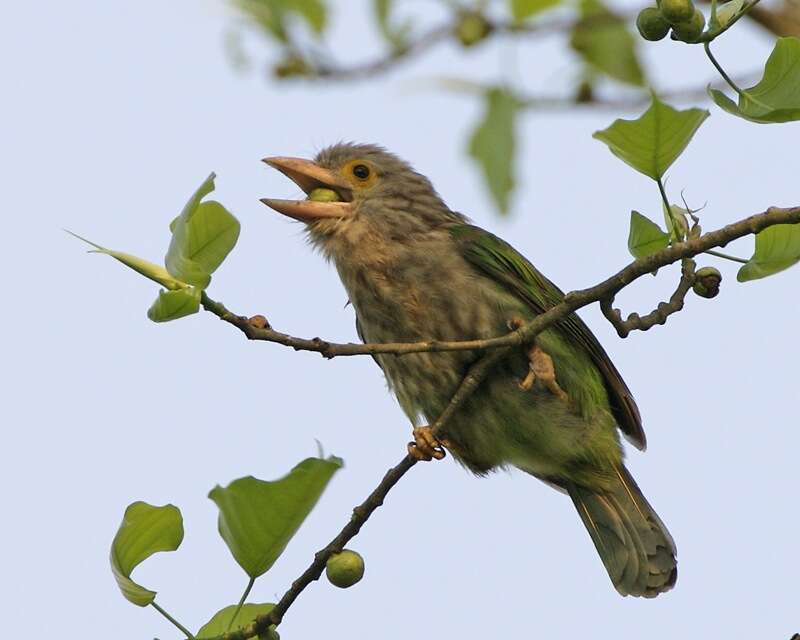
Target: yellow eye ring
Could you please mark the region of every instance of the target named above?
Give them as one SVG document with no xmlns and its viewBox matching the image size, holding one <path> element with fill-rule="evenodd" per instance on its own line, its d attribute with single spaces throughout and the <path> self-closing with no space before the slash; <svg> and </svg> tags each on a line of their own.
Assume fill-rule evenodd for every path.
<svg viewBox="0 0 800 640">
<path fill-rule="evenodd" d="M 350 181 L 356 189 L 363 189 L 372 187 L 379 179 L 378 173 L 374 166 L 368 160 L 357 158 L 348 163 L 340 169 L 341 175 Z"/>
</svg>

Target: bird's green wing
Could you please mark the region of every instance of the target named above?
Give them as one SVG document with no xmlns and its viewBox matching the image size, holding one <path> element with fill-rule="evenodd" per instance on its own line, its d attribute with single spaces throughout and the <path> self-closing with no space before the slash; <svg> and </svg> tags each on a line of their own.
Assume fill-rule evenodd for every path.
<svg viewBox="0 0 800 640">
<path fill-rule="evenodd" d="M 524 257 L 506 242 L 479 227 L 465 224 L 451 226 L 451 234 L 465 259 L 475 268 L 501 284 L 508 290 L 525 300 L 535 312 L 540 313 L 560 303 L 564 297 L 563 292 L 543 275 Z M 647 446 L 639 411 L 630 391 L 607 354 L 585 323 L 574 312 L 556 325 L 571 341 L 585 349 L 603 376 L 612 411 L 622 431 L 634 445 L 643 450 Z"/>
</svg>

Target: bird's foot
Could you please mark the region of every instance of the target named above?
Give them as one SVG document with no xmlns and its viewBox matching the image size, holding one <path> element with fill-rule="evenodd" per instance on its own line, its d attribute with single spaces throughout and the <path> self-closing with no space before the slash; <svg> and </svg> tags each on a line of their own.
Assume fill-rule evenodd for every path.
<svg viewBox="0 0 800 640">
<path fill-rule="evenodd" d="M 415 427 L 412 432 L 415 441 L 408 443 L 408 453 L 418 461 L 430 461 L 433 459 L 440 460 L 444 458 L 446 454 L 443 447 L 447 444 L 447 441 L 439 441 L 433 434 L 433 429 L 429 426 Z"/>
<path fill-rule="evenodd" d="M 568 396 L 559 385 L 556 379 L 554 364 L 552 358 L 537 345 L 534 345 L 528 353 L 529 361 L 529 371 L 526 377 L 522 381 L 518 383 L 520 388 L 525 391 L 531 390 L 537 380 L 541 382 L 546 389 L 563 401 L 568 401 Z"/>
</svg>

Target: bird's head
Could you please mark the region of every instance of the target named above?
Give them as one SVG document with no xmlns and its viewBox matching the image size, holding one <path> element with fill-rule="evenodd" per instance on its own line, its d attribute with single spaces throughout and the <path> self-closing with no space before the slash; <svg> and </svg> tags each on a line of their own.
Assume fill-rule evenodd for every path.
<svg viewBox="0 0 800 640">
<path fill-rule="evenodd" d="M 308 195 L 315 196 L 316 189 L 326 189 L 325 199 L 282 200 L 265 198 L 261 201 L 276 211 L 305 223 L 313 242 L 325 248 L 339 240 L 350 240 L 344 244 L 353 245 L 368 237 L 389 241 L 412 237 L 416 234 L 425 233 L 447 222 L 463 221 L 463 217 L 448 208 L 426 177 L 418 173 L 408 164 L 379 146 L 362 144 L 340 143 L 323 150 L 312 160 L 289 157 L 268 157 L 263 161 L 288 176 Z"/>
</svg>

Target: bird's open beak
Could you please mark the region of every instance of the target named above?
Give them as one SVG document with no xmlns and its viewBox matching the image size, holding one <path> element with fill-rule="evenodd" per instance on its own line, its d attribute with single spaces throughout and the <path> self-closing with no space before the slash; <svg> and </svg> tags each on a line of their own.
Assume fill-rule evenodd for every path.
<svg viewBox="0 0 800 640">
<path fill-rule="evenodd" d="M 278 212 L 298 220 L 309 223 L 322 219 L 344 218 L 352 215 L 353 211 L 351 185 L 338 175 L 312 161 L 299 158 L 285 157 L 270 157 L 262 159 L 265 163 L 281 172 L 292 180 L 307 194 L 318 188 L 325 188 L 335 191 L 341 201 L 321 202 L 309 200 L 286 200 L 265 198 L 260 201 Z"/>
</svg>

